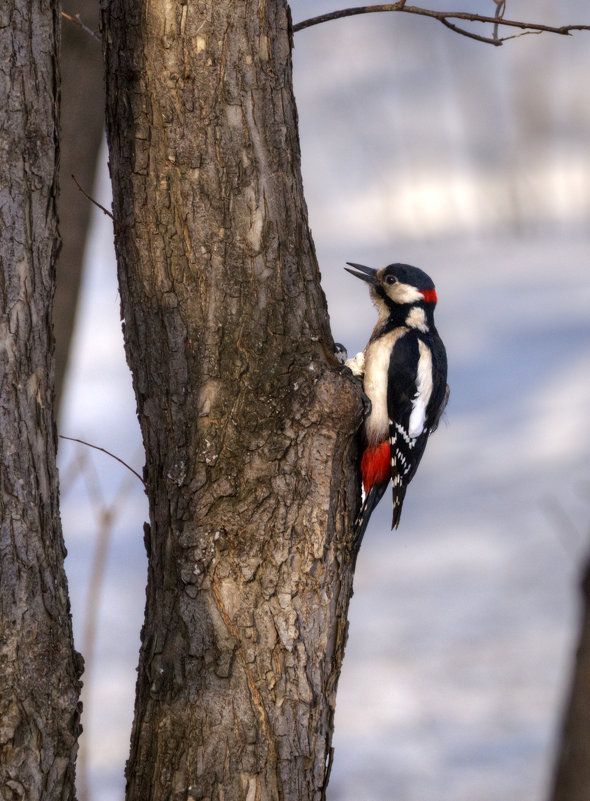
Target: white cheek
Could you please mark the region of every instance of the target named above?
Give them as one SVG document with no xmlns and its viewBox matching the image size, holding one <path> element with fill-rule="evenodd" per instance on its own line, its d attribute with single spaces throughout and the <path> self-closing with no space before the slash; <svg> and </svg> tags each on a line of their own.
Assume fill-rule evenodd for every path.
<svg viewBox="0 0 590 801">
<path fill-rule="evenodd" d="M 423 299 L 421 292 L 415 287 L 408 284 L 401 283 L 397 283 L 386 287 L 386 291 L 389 296 L 394 302 L 402 304 L 409 303 L 414 303 Z"/>
</svg>

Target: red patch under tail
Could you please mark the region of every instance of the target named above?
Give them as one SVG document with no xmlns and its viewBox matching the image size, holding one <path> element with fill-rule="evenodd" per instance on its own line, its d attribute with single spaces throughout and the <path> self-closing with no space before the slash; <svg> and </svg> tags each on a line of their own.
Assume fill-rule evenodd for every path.
<svg viewBox="0 0 590 801">
<path fill-rule="evenodd" d="M 361 471 L 364 490 L 367 494 L 375 484 L 380 484 L 388 482 L 391 476 L 391 459 L 390 444 L 388 440 L 376 446 L 366 448 L 363 454 L 361 462 Z"/>
</svg>

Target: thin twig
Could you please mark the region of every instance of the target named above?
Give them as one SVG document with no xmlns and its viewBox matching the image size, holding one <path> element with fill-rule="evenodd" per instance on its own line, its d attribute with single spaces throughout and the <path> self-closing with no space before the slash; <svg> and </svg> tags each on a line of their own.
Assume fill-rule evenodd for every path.
<svg viewBox="0 0 590 801">
<path fill-rule="evenodd" d="M 503 39 L 492 38 L 471 32 L 452 23 L 447 18 L 441 18 L 440 21 L 444 26 L 456 33 L 466 37 L 474 39 L 478 41 L 498 46 L 502 44 Z"/>
<path fill-rule="evenodd" d="M 509 40 L 518 38 L 529 35 L 542 35 L 543 31 L 535 30 L 525 30 L 520 33 L 513 34 L 509 36 L 503 37 L 502 42 L 508 41 Z"/>
<path fill-rule="evenodd" d="M 494 24 L 493 34 L 493 38 L 495 41 L 499 41 L 499 28 L 500 20 L 503 18 L 506 6 L 506 0 L 492 0 L 496 3 L 496 8 L 495 15 L 496 21 Z"/>
<path fill-rule="evenodd" d="M 405 0 L 401 0 L 393 4 L 368 6 L 359 7 L 337 10 L 339 11 L 330 12 L 308 19 L 293 25 L 293 31 L 295 32 L 324 22 L 365 13 L 389 12 L 398 11 L 407 11 Z"/>
<path fill-rule="evenodd" d="M 95 200 L 82 188 L 74 174 L 72 174 L 71 177 L 75 183 L 77 187 L 81 192 L 87 199 L 101 210 L 108 216 L 112 219 L 115 224 L 118 224 L 112 213 L 99 203 Z"/>
<path fill-rule="evenodd" d="M 77 438 L 74 438 L 63 435 L 59 435 L 60 438 L 82 444 L 102 452 L 110 456 L 122 464 L 136 476 L 142 483 L 145 487 L 145 483 L 142 477 L 128 464 L 123 460 L 109 451 L 101 447 L 92 444 Z"/>
<path fill-rule="evenodd" d="M 581 25 L 575 24 L 556 27 L 547 25 L 506 19 L 500 15 L 489 16 L 466 12 L 439 11 L 415 6 L 408 6 L 402 0 L 392 4 L 364 6 L 339 10 L 308 19 L 293 25 L 294 32 L 326 22 L 346 17 L 369 13 L 394 12 L 400 12 L 429 17 L 437 20 L 459 34 L 487 43 L 499 45 L 511 38 L 516 38 L 515 34 L 501 38 L 486 37 L 464 29 L 449 21 L 460 20 L 467 22 L 474 22 L 522 29 L 524 33 L 552 33 L 560 35 L 570 35 L 573 31 L 582 30 L 590 30 L 590 25 Z"/>
<path fill-rule="evenodd" d="M 100 35 L 87 26 L 82 22 L 79 14 L 72 16 L 62 10 L 61 14 L 64 18 L 72 22 L 78 26 L 88 34 L 98 41 L 102 41 Z"/>
</svg>

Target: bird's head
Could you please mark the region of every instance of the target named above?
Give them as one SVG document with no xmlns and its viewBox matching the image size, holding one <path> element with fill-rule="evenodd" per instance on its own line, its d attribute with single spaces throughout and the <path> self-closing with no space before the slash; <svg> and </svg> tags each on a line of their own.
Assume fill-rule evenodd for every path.
<svg viewBox="0 0 590 801">
<path fill-rule="evenodd" d="M 346 263 L 350 266 L 345 268 L 348 272 L 370 284 L 372 294 L 400 305 L 420 303 L 427 303 L 436 304 L 437 298 L 434 284 L 431 278 L 421 269 L 406 264 L 394 263 L 379 270 L 354 263 Z"/>
<path fill-rule="evenodd" d="M 379 270 L 355 263 L 346 263 L 350 266 L 345 268 L 348 272 L 366 282 L 370 285 L 371 296 L 382 320 L 391 316 L 398 317 L 398 312 L 403 312 L 404 321 L 411 325 L 418 323 L 416 327 L 422 328 L 426 323 L 427 318 L 432 319 L 432 312 L 437 301 L 435 286 L 431 278 L 421 269 L 405 264 L 397 263 L 391 264 Z M 418 307 L 414 313 L 412 307 Z"/>
</svg>

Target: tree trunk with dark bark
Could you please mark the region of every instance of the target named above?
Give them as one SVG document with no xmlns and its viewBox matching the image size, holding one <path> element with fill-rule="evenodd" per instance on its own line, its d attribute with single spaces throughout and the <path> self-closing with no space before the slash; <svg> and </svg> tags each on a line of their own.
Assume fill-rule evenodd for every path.
<svg viewBox="0 0 590 801">
<path fill-rule="evenodd" d="M 358 497 L 354 436 L 362 414 L 358 388 L 335 366 L 327 313 L 302 193 L 296 110 L 292 91 L 290 15 L 285 1 L 235 3 L 228 0 L 149 3 L 132 0 L 102 0 L 107 77 L 107 117 L 117 250 L 127 355 L 132 371 L 147 459 L 145 471 L 151 518 L 145 532 L 149 570 L 131 754 L 127 769 L 127 799 L 307 800 L 323 798 L 329 770 L 336 686 L 342 660 L 353 571 L 351 528 Z"/>
<path fill-rule="evenodd" d="M 586 566 L 582 587 L 583 593 L 583 612 L 580 635 L 569 698 L 565 714 L 561 744 L 551 801 L 587 801 L 590 797 L 590 561 Z"/>
<path fill-rule="evenodd" d="M 53 339 L 51 329 L 51 307 L 58 240 L 55 206 L 57 187 L 58 95 L 57 47 L 60 22 L 56 0 L 6 0 L 0 11 L 0 73 L 3 96 L 0 105 L 0 144 L 2 171 L 0 178 L 0 737 L 0 797 L 4 799 L 74 799 L 74 768 L 78 732 L 79 662 L 73 646 L 67 587 L 63 566 L 64 551 L 59 514 L 55 430 L 53 418 Z"/>
</svg>

